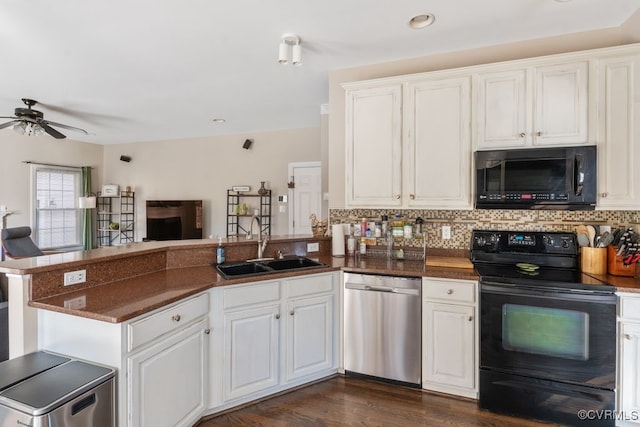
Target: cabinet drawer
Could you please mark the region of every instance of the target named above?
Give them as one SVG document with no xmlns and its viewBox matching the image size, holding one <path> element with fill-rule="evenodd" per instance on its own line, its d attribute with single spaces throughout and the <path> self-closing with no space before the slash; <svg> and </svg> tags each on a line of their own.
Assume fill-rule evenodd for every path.
<svg viewBox="0 0 640 427">
<path fill-rule="evenodd" d="M 304 276 L 287 280 L 285 283 L 285 293 L 287 297 L 292 298 L 309 295 L 333 292 L 334 288 L 333 274 L 326 274 L 324 275 L 320 275 Z"/>
<path fill-rule="evenodd" d="M 265 303 L 270 303 L 280 300 L 280 282 L 276 281 L 262 282 L 240 285 L 236 287 L 231 287 L 223 290 L 223 304 L 224 310 L 251 305 Z"/>
<path fill-rule="evenodd" d="M 162 335 L 180 328 L 188 324 L 192 321 L 207 314 L 209 310 L 209 303 L 208 294 L 203 294 L 196 297 L 177 304 L 147 317 L 128 324 L 128 352 L 132 351 L 140 346 L 149 342 Z"/>
<path fill-rule="evenodd" d="M 477 283 L 472 281 L 461 281 L 438 279 L 439 280 L 429 279 L 423 279 L 423 287 L 424 293 L 423 297 L 430 300 L 435 299 L 450 302 L 455 302 L 476 303 L 476 293 Z"/>
<path fill-rule="evenodd" d="M 622 296 L 619 297 L 619 317 L 626 319 L 640 319 L 640 293 L 638 297 L 634 297 Z"/>
</svg>

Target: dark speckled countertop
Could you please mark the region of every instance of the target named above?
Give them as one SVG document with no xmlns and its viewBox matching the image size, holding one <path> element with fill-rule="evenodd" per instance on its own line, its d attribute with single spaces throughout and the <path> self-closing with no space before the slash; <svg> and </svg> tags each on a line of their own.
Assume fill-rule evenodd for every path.
<svg viewBox="0 0 640 427">
<path fill-rule="evenodd" d="M 428 277 L 467 280 L 479 280 L 479 276 L 473 268 L 434 267 L 425 265 L 424 260 L 390 260 L 374 257 L 331 257 L 330 252 L 330 240 L 326 238 L 294 238 L 287 236 L 273 239 L 270 244 L 273 252 L 277 249 L 288 249 L 290 254 L 307 255 L 299 249 L 309 241 L 320 242 L 320 254 L 309 254 L 308 257 L 324 263 L 327 267 L 284 273 L 279 273 L 229 280 L 222 278 L 213 265 L 216 244 L 210 241 L 159 242 L 116 248 L 108 248 L 71 254 L 66 257 L 41 257 L 0 264 L 0 272 L 33 275 L 30 306 L 115 323 L 122 322 L 214 287 L 340 270 L 357 273 L 417 277 Z M 87 268 L 87 276 L 94 279 L 71 291 L 60 285 L 62 273 L 79 268 Z M 632 277 L 600 276 L 598 280 L 603 280 L 617 287 L 618 291 L 640 293 L 640 280 Z M 240 260 L 251 258 L 255 243 L 244 242 L 228 242 L 228 252 L 236 250 Z M 68 309 L 69 301 L 81 298 L 84 302 L 84 309 Z M 126 271 L 126 275 L 119 279 L 114 272 Z"/>
</svg>

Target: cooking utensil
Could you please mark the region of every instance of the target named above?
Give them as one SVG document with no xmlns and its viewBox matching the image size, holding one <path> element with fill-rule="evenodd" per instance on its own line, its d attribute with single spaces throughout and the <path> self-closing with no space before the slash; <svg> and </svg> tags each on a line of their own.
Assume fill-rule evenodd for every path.
<svg viewBox="0 0 640 427">
<path fill-rule="evenodd" d="M 596 231 L 594 227 L 590 225 L 587 225 L 586 227 L 589 240 L 589 246 L 591 247 L 595 247 L 595 243 Z"/>
<path fill-rule="evenodd" d="M 581 247 L 588 247 L 589 245 L 589 238 L 587 234 L 588 233 L 579 232 L 576 234 L 577 236 L 578 245 Z"/>
<path fill-rule="evenodd" d="M 607 247 L 613 242 L 614 238 L 613 234 L 607 231 L 605 231 L 600 237 L 597 246 L 598 247 L 602 248 Z"/>
</svg>

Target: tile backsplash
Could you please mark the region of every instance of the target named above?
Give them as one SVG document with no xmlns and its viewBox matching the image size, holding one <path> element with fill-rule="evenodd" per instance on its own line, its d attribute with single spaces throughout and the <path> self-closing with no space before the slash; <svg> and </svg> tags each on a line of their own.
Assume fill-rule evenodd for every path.
<svg viewBox="0 0 640 427">
<path fill-rule="evenodd" d="M 614 228 L 640 224 L 640 211 L 567 211 L 545 210 L 421 210 L 357 209 L 330 209 L 330 224 L 349 223 L 358 224 L 363 217 L 371 221 L 380 221 L 382 215 L 388 214 L 390 221 L 396 213 L 401 213 L 405 219 L 413 223 L 418 216 L 424 220 L 424 228 L 426 232 L 426 243 L 428 248 L 455 249 L 469 249 L 471 233 L 474 229 L 512 230 L 535 231 L 574 231 L 577 224 L 609 225 Z M 402 243 L 406 246 L 423 246 L 423 239 L 408 239 Z M 451 239 L 446 240 L 442 239 L 442 225 L 449 225 L 451 229 Z"/>
</svg>

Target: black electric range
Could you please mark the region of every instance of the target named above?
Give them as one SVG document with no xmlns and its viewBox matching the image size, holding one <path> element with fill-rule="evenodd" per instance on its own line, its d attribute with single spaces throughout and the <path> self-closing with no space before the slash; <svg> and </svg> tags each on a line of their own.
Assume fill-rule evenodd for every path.
<svg viewBox="0 0 640 427">
<path fill-rule="evenodd" d="M 583 290 L 608 293 L 615 293 L 615 287 L 594 277 L 580 272 L 578 260 L 578 248 L 575 234 L 562 232 L 536 232 L 477 230 L 473 232 L 471 246 L 471 261 L 484 282 L 494 282 L 519 286 L 535 286 L 549 288 Z"/>
</svg>

